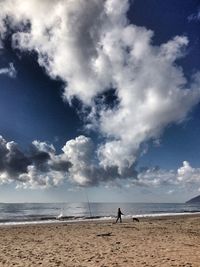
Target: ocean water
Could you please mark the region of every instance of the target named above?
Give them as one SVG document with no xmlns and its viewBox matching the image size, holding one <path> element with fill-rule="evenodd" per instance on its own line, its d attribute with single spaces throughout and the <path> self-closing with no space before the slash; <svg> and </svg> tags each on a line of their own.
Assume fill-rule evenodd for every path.
<svg viewBox="0 0 200 267">
<path fill-rule="evenodd" d="M 94 219 L 111 219 L 116 217 L 118 207 L 120 207 L 123 213 L 125 218 L 137 217 L 152 216 L 156 216 L 173 215 L 195 213 L 200 213 L 200 203 L 189 204 L 171 203 L 0 203 L 0 225 L 29 223 L 56 222 L 65 220 L 66 221 L 72 221 Z M 57 220 L 59 216 L 60 220 Z"/>
</svg>

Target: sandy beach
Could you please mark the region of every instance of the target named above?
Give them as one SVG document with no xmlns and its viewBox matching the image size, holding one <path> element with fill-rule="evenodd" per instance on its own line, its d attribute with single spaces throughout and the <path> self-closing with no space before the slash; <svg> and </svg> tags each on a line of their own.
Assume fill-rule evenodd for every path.
<svg viewBox="0 0 200 267">
<path fill-rule="evenodd" d="M 91 266 L 95 267 L 126 266 L 160 266 L 169 266 L 200 267 L 200 216 L 189 216 L 141 219 L 139 223 L 128 219 L 121 224 L 115 224 L 111 221 L 103 221 L 71 223 L 37 225 L 17 226 L 6 226 L 0 228 L 0 266 L 34 266 L 42 266 L 46 267 L 57 266 L 65 266 L 70 267 L 77 266 L 84 267 Z"/>
</svg>

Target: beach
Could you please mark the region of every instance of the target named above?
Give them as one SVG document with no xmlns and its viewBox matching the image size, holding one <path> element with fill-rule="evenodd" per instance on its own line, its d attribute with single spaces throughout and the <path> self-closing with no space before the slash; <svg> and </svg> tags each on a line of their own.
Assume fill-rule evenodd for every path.
<svg viewBox="0 0 200 267">
<path fill-rule="evenodd" d="M 129 266 L 164 266 L 200 267 L 200 216 L 196 215 L 188 216 L 179 216 L 147 218 L 140 218 L 139 222 L 129 219 L 123 220 L 123 223 L 114 224 L 114 221 L 94 221 L 70 223 L 65 222 L 58 224 L 41 224 L 35 225 L 3 226 L 0 227 L 0 266 L 19 266 L 28 267 L 40 266 L 49 267 L 54 266 L 81 267 L 94 266 L 92 267 Z"/>
</svg>

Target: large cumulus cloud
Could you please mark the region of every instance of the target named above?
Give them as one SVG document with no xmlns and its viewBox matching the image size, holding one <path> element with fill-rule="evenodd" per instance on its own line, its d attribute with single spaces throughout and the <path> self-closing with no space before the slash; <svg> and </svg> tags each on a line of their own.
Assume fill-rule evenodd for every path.
<svg viewBox="0 0 200 267">
<path fill-rule="evenodd" d="M 153 31 L 131 24 L 126 16 L 129 6 L 129 0 L 79 0 L 75 1 L 69 0 L 43 0 L 1 0 L 0 5 L 0 30 L 2 43 L 8 33 L 8 29 L 12 29 L 12 47 L 21 51 L 33 51 L 37 53 L 39 63 L 51 78 L 62 80 L 65 86 L 63 93 L 63 98 L 70 102 L 73 97 L 77 97 L 90 111 L 87 115 L 88 127 L 95 129 L 104 137 L 104 141 L 99 144 L 97 149 L 91 145 L 92 141 L 82 137 L 68 142 L 62 151 L 67 154 L 72 165 L 69 177 L 78 183 L 84 185 L 96 183 L 97 179 L 105 181 L 104 176 L 110 172 L 108 177 L 126 177 L 135 176 L 133 167 L 140 152 L 142 144 L 150 140 L 158 138 L 162 133 L 166 126 L 172 123 L 178 123 L 185 119 L 188 113 L 200 100 L 200 76 L 197 72 L 188 82 L 182 68 L 178 64 L 178 59 L 184 56 L 189 41 L 186 36 L 176 36 L 158 47 L 152 44 Z M 116 101 L 115 105 L 108 105 L 103 101 L 96 101 L 97 97 L 110 89 L 114 90 Z M 35 160 L 34 165 L 28 165 L 26 174 L 20 177 L 24 179 L 29 179 L 35 175 L 35 167 L 38 170 L 47 167 L 42 164 L 39 168 Z M 84 156 L 80 154 L 78 150 L 84 150 Z M 49 156 L 55 155 L 52 151 Z"/>
<path fill-rule="evenodd" d="M 108 182 L 119 179 L 128 178 L 137 179 L 137 172 L 134 165 L 127 169 L 123 173 L 119 173 L 118 166 L 114 165 L 104 168 L 99 164 L 97 156 L 95 152 L 95 148 L 94 144 L 90 138 L 84 136 L 80 136 L 75 139 L 68 141 L 62 149 L 69 160 L 72 164 L 72 166 L 69 173 L 71 181 L 72 181 L 80 185 L 98 185 L 99 183 L 103 183 Z"/>
</svg>

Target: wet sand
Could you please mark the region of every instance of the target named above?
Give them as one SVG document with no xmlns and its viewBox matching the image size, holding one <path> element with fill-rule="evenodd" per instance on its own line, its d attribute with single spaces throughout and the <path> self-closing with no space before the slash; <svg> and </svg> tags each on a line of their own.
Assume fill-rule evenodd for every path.
<svg viewBox="0 0 200 267">
<path fill-rule="evenodd" d="M 200 267 L 200 216 L 192 216 L 181 216 L 162 218 L 158 218 L 140 219 L 140 222 L 134 222 L 130 219 L 125 221 L 121 224 L 114 224 L 111 221 L 95 222 L 68 223 L 45 225 L 9 226 L 0 227 L 0 266 L 24 266 L 35 267 L 42 266 L 46 267 L 57 266 L 64 266 L 71 267 L 75 266 L 84 267 L 91 266 L 96 267 L 125 266 L 134 266 L 138 267 L 143 266 L 156 266 L 163 267 L 165 266 Z"/>
</svg>

